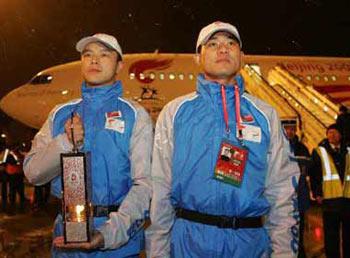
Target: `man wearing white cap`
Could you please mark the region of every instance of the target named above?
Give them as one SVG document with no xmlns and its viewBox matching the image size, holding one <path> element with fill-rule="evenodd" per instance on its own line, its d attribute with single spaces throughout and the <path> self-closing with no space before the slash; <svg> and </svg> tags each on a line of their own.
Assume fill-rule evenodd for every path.
<svg viewBox="0 0 350 258">
<path fill-rule="evenodd" d="M 198 76 L 196 92 L 174 100 L 163 109 L 157 121 L 153 151 L 152 174 L 153 192 L 151 208 L 151 225 L 146 234 L 146 249 L 148 257 L 187 257 L 280 257 L 295 257 L 298 248 L 297 205 L 295 190 L 298 179 L 298 170 L 297 163 L 290 160 L 288 143 L 282 132 L 279 119 L 276 112 L 271 106 L 244 92 L 244 80 L 239 74 L 242 56 L 242 42 L 236 28 L 229 23 L 215 22 L 201 29 L 196 46 L 198 62 L 203 72 Z M 223 152 L 227 150 L 231 151 L 228 159 L 221 158 Z"/>
<path fill-rule="evenodd" d="M 33 141 L 32 149 L 27 155 L 24 165 L 25 174 L 31 183 L 38 185 L 51 181 L 52 195 L 61 199 L 60 153 L 66 153 L 72 150 L 73 138 L 82 152 L 91 152 L 91 167 L 93 226 L 96 231 L 90 243 L 64 245 L 63 236 L 62 216 L 58 215 L 55 222 L 54 231 L 54 244 L 51 257 L 137 257 L 143 248 L 144 235 L 143 226 L 149 207 L 151 193 L 150 172 L 150 163 L 152 140 L 152 123 L 149 116 L 141 106 L 122 97 L 122 83 L 115 78 L 122 67 L 122 50 L 116 39 L 112 36 L 105 34 L 97 34 L 82 39 L 77 43 L 76 48 L 81 54 L 81 70 L 84 81 L 82 85 L 82 98 L 68 102 L 55 108 Z M 73 128 L 74 137 L 71 137 Z"/>
</svg>

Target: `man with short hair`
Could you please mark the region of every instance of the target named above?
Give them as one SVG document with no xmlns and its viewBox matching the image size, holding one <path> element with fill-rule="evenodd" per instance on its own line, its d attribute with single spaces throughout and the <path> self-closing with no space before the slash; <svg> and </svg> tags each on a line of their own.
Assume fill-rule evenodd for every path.
<svg viewBox="0 0 350 258">
<path fill-rule="evenodd" d="M 31 151 L 27 155 L 24 164 L 25 174 L 31 183 L 39 185 L 51 181 L 51 191 L 54 196 L 61 198 L 60 153 L 66 153 L 71 151 L 73 147 L 73 138 L 81 151 L 91 153 L 91 167 L 93 226 L 96 231 L 90 243 L 63 244 L 63 233 L 62 216 L 58 215 L 55 222 L 53 257 L 137 257 L 142 249 L 144 240 L 143 223 L 148 212 L 151 193 L 150 168 L 152 139 L 152 123 L 149 116 L 141 106 L 122 97 L 122 85 L 120 81 L 116 80 L 116 76 L 122 68 L 122 50 L 116 39 L 112 36 L 105 34 L 96 34 L 82 39 L 76 44 L 76 48 L 81 54 L 81 70 L 84 81 L 82 85 L 82 98 L 68 102 L 55 108 L 50 114 L 47 120 L 34 139 Z"/>
<path fill-rule="evenodd" d="M 291 151 L 294 155 L 296 160 L 297 160 L 300 171 L 300 176 L 298 184 L 298 188 L 297 192 L 298 198 L 298 207 L 300 220 L 299 221 L 299 241 L 298 258 L 305 258 L 306 256 L 304 248 L 304 239 L 305 217 L 305 212 L 309 209 L 310 205 L 310 193 L 308 172 L 308 168 L 310 164 L 310 154 L 307 148 L 299 139 L 297 133 L 297 119 L 282 119 L 282 125 L 285 132 L 290 145 Z"/>
<path fill-rule="evenodd" d="M 326 137 L 312 153 L 312 162 L 310 169 L 311 188 L 317 203 L 321 205 L 323 214 L 323 223 L 324 235 L 325 253 L 328 258 L 340 258 L 340 248 L 342 248 L 343 257 L 350 257 L 350 162 L 350 150 L 342 143 L 340 129 L 337 124 L 331 124 L 326 131 Z M 340 247 L 340 232 L 342 232 L 342 247 Z"/>
<path fill-rule="evenodd" d="M 197 92 L 176 99 L 164 107 L 157 121 L 153 153 L 152 174 L 153 192 L 151 208 L 151 224 L 146 236 L 146 247 L 147 255 L 152 258 L 177 257 L 269 257 L 293 257 L 298 250 L 297 203 L 295 192 L 299 173 L 296 162 L 290 161 L 288 143 L 282 132 L 280 122 L 276 112 L 271 106 L 244 92 L 244 82 L 239 73 L 242 63 L 242 42 L 236 28 L 231 23 L 215 22 L 201 29 L 197 43 L 197 60 L 203 72 L 197 77 Z M 229 162 L 221 159 L 221 153 L 227 148 L 231 154 Z"/>
</svg>

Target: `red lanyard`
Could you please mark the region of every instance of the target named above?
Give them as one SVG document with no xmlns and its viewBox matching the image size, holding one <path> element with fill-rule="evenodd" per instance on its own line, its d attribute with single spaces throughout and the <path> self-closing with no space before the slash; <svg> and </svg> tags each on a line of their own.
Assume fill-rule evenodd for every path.
<svg viewBox="0 0 350 258">
<path fill-rule="evenodd" d="M 240 102 L 239 89 L 237 85 L 234 85 L 235 99 L 236 120 L 238 135 L 239 140 L 242 140 L 243 138 L 242 130 L 244 127 L 241 123 L 240 104 Z M 224 117 L 226 128 L 226 132 L 229 133 L 230 133 L 229 122 L 229 118 L 227 108 L 226 99 L 226 95 L 225 86 L 223 85 L 221 85 L 221 92 Z"/>
<path fill-rule="evenodd" d="M 225 86 L 223 85 L 221 85 L 221 91 L 222 101 L 224 117 L 225 122 L 226 126 L 226 133 L 229 133 L 230 131 L 230 129 L 228 123 L 228 114 L 226 102 L 226 97 Z"/>
</svg>

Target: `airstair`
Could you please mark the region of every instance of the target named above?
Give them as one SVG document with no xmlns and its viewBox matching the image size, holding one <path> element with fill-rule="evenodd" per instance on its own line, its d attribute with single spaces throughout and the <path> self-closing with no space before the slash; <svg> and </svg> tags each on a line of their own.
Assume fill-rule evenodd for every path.
<svg viewBox="0 0 350 258">
<path fill-rule="evenodd" d="M 280 93 L 270 86 L 268 82 L 257 72 L 253 68 L 247 65 L 241 71 L 242 76 L 244 77 L 245 81 L 246 90 L 252 95 L 257 97 L 263 100 L 273 106 L 278 112 L 281 119 L 293 117 L 297 117 L 298 114 L 295 108 L 291 105 L 285 102 L 284 97 Z"/>
<path fill-rule="evenodd" d="M 298 122 L 298 133 L 304 143 L 311 149 L 317 146 L 320 141 L 324 138 L 327 126 L 335 122 L 337 114 L 338 107 L 325 96 L 314 90 L 312 86 L 305 83 L 282 68 L 277 66 L 269 71 L 266 80 L 254 69 L 247 64 L 242 70 L 242 74 L 246 81 L 248 91 L 252 94 L 271 104 L 278 112 L 281 118 L 295 118 Z"/>
</svg>

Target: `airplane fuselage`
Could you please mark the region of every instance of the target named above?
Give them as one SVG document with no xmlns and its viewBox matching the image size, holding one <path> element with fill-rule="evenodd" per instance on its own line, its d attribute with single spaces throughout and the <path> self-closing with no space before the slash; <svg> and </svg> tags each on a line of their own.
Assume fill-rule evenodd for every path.
<svg viewBox="0 0 350 258">
<path fill-rule="evenodd" d="M 128 54 L 124 56 L 124 68 L 117 77 L 122 81 L 124 89 L 124 96 L 139 102 L 148 110 L 154 121 L 164 105 L 171 100 L 177 97 L 195 91 L 196 77 L 200 71 L 194 60 L 194 54 Z M 72 99 L 80 97 L 80 87 L 82 79 L 80 72 L 80 60 L 65 64 L 52 67 L 40 72 L 28 83 L 12 91 L 1 100 L 0 107 L 10 116 L 31 127 L 40 128 L 54 106 Z M 245 55 L 243 63 L 248 64 L 260 74 L 263 78 L 267 79 L 271 69 L 278 65 L 306 84 L 311 85 L 320 92 L 327 95 L 336 104 L 342 103 L 350 106 L 350 58 L 297 57 Z"/>
</svg>

